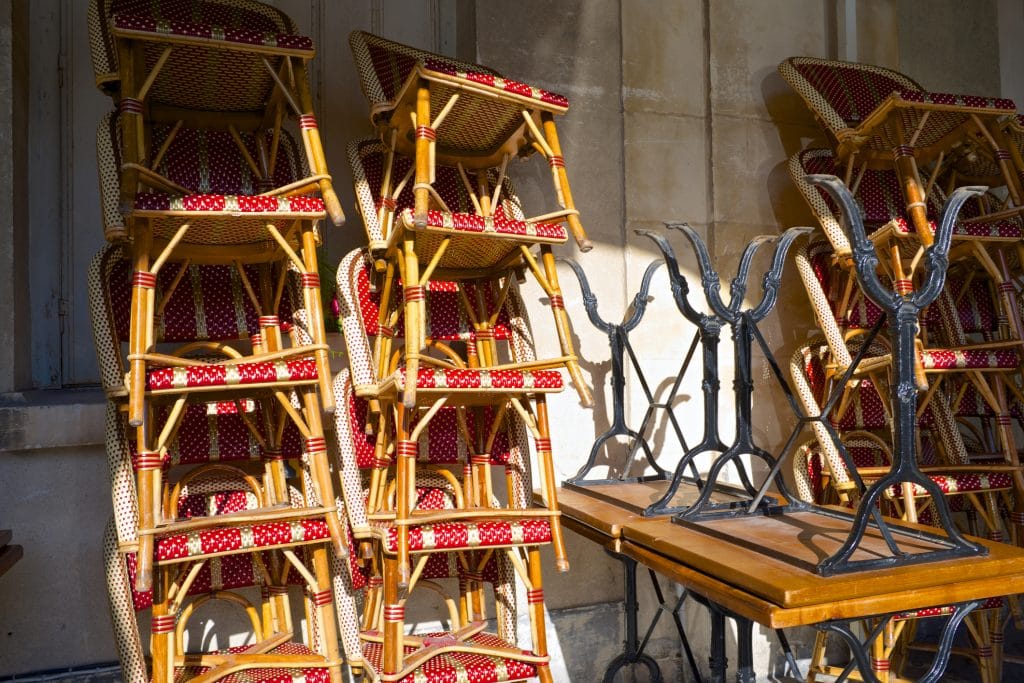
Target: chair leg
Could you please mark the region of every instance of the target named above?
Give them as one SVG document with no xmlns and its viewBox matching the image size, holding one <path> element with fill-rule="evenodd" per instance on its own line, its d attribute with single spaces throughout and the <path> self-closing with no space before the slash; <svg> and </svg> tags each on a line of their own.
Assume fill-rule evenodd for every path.
<svg viewBox="0 0 1024 683">
<path fill-rule="evenodd" d="M 404 288 L 406 381 L 403 396 L 403 403 L 406 408 L 414 408 L 416 400 L 416 389 L 419 367 L 419 355 L 423 346 L 423 328 L 426 323 L 420 315 L 425 294 L 423 287 L 419 285 L 419 268 L 418 257 L 415 250 L 415 233 L 407 230 L 403 236 L 403 255 L 405 267 L 402 274 Z"/>
<path fill-rule="evenodd" d="M 320 505 L 326 508 L 333 508 L 336 500 L 329 466 L 327 461 L 328 455 L 320 412 L 320 403 L 316 391 L 311 388 L 301 390 L 305 416 L 310 435 L 305 442 L 305 447 L 309 460 L 317 492 L 320 497 Z M 347 557 L 348 552 L 346 537 L 336 512 L 332 509 L 325 516 L 335 554 L 340 558 Z"/>
<path fill-rule="evenodd" d="M 579 395 L 581 404 L 587 407 L 593 407 L 593 399 L 589 388 L 585 382 L 577 359 L 572 337 L 572 331 L 568 316 L 566 312 L 558 278 L 554 255 L 550 245 L 541 245 L 541 252 L 543 267 L 551 306 L 562 354 L 571 358 L 565 364 Z"/>
<path fill-rule="evenodd" d="M 881 683 L 888 683 L 890 679 L 889 668 L 890 670 L 890 661 L 888 657 L 886 645 L 886 635 L 887 628 L 872 642 L 871 647 L 872 654 L 871 659 L 872 672 Z"/>
<path fill-rule="evenodd" d="M 552 512 L 551 523 L 552 542 L 555 555 L 556 570 L 560 572 L 569 572 L 569 562 L 565 548 L 560 519 L 558 515 L 557 487 L 552 459 L 552 453 L 546 399 L 543 395 L 536 395 L 537 427 L 540 435 L 536 442 L 539 463 L 542 469 L 542 489 L 546 506 Z"/>
<path fill-rule="evenodd" d="M 527 550 L 528 558 L 528 574 L 532 588 L 527 593 L 527 607 L 531 624 L 532 648 L 534 653 L 543 657 L 548 655 L 544 609 L 543 581 L 541 567 L 541 560 L 539 548 L 532 546 Z M 544 683 L 553 683 L 550 667 L 547 663 L 537 665 L 538 678 Z"/>
<path fill-rule="evenodd" d="M 553 116 L 549 111 L 541 114 L 544 136 L 554 156 L 548 159 L 555 176 L 556 189 L 562 201 L 563 208 L 575 212 L 575 207 L 570 188 Z M 592 245 L 586 235 L 577 213 L 570 213 L 567 217 L 567 221 L 581 251 L 585 253 L 592 249 Z"/>
<path fill-rule="evenodd" d="M 808 668 L 807 683 L 816 683 L 818 674 L 824 664 L 826 652 L 828 635 L 827 631 L 817 631 Z"/>
<path fill-rule="evenodd" d="M 143 355 L 148 351 L 150 343 L 153 311 L 152 304 L 155 292 L 156 278 L 155 274 L 150 272 L 151 231 L 148 219 L 137 219 L 132 221 L 134 237 L 132 247 L 132 259 L 133 263 L 131 309 L 129 326 L 129 378 L 128 382 L 129 424 L 135 428 L 143 425 L 146 381 L 146 365 Z"/>
<path fill-rule="evenodd" d="M 302 255 L 305 271 L 302 275 L 302 281 L 307 317 L 308 331 L 315 345 L 326 345 L 327 339 L 321 304 L 321 293 L 316 250 L 316 238 L 310 223 L 304 222 L 302 230 Z M 335 408 L 332 386 L 332 376 L 329 363 L 329 353 L 324 347 L 315 352 L 319 380 L 320 398 L 324 412 L 333 413 Z"/>
<path fill-rule="evenodd" d="M 163 568 L 157 574 L 156 579 L 153 583 L 153 602 L 151 610 L 152 625 L 151 632 L 152 683 L 172 683 L 174 679 L 174 670 L 173 661 L 175 649 L 174 643 L 176 616 L 169 611 L 169 580 L 167 576 L 169 569 Z"/>
<path fill-rule="evenodd" d="M 382 670 L 384 674 L 394 674 L 401 670 L 403 658 L 404 612 L 404 607 L 399 600 L 399 576 L 397 559 L 385 556 L 383 560 L 384 579 L 383 584 L 384 618 L 383 634 L 384 638 L 382 664 Z"/>
<path fill-rule="evenodd" d="M 299 104 L 302 110 L 300 117 L 300 127 L 311 172 L 316 175 L 327 176 L 319 180 L 320 191 L 327 212 L 333 223 L 339 227 L 345 223 L 345 217 L 328 172 L 321 140 L 313 110 L 313 104 L 310 91 L 305 60 L 295 57 L 292 61 L 295 74 L 295 81 Z"/>
<path fill-rule="evenodd" d="M 415 154 L 414 215 L 416 229 L 425 229 L 427 222 L 427 215 L 429 204 L 429 186 L 431 182 L 432 170 L 431 148 L 435 134 L 431 127 L 430 112 L 430 92 L 428 82 L 421 78 L 417 85 Z"/>
<path fill-rule="evenodd" d="M 329 669 L 330 683 L 342 683 L 341 662 L 340 649 L 338 635 L 338 622 L 334 602 L 334 595 L 327 551 L 325 545 L 318 545 L 312 551 L 312 562 L 317 585 L 313 597 L 313 602 L 317 606 L 320 626 L 323 637 L 324 656 L 330 661 L 335 663 Z"/>
</svg>

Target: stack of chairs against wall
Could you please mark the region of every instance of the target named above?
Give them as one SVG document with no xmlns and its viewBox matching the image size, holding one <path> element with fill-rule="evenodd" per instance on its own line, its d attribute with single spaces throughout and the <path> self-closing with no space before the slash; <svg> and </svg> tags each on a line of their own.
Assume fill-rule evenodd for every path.
<svg viewBox="0 0 1024 683">
<path fill-rule="evenodd" d="M 800 350 L 790 368 L 807 412 L 818 415 L 831 405 L 834 436 L 818 422 L 814 441 L 804 447 L 794 466 L 802 496 L 849 505 L 870 481 L 889 469 L 892 444 L 890 393 L 892 361 L 884 334 L 866 339 L 883 316 L 858 285 L 850 246 L 831 198 L 805 180 L 806 175 L 825 173 L 839 177 L 857 200 L 883 272 L 897 294 L 912 294 L 925 267 L 924 251 L 932 242 L 936 219 L 948 195 L 960 185 L 994 185 L 964 206 L 956 221 L 945 287 L 935 302 L 920 315 L 915 364 L 919 401 L 916 452 L 925 471 L 945 492 L 956 519 L 968 532 L 1017 543 L 1024 542 L 1024 477 L 1020 466 L 1013 412 L 1022 394 L 1022 328 L 1017 278 L 1022 260 L 1021 169 L 1014 103 L 1007 99 L 927 92 L 910 77 L 882 67 L 806 57 L 785 59 L 778 69 L 818 119 L 832 148 L 803 150 L 790 160 L 790 173 L 824 233 L 797 253 L 797 266 L 823 338 Z M 973 619 L 971 630 L 983 680 L 998 680 L 1005 605 L 1020 624 L 1018 601 L 1014 596 L 993 606 L 985 624 Z M 927 524 L 936 519 L 929 497 L 909 485 L 887 493 L 888 514 Z M 899 645 L 901 626 L 895 620 L 875 645 L 886 661 Z M 828 392 L 853 368 L 835 403 L 825 404 Z M 820 670 L 822 642 L 813 665 Z"/>
<path fill-rule="evenodd" d="M 350 39 L 376 136 L 349 145 L 357 203 L 367 233 L 368 245 L 345 256 L 338 270 L 339 307 L 350 367 L 335 378 L 336 432 L 339 442 L 341 485 L 358 570 L 348 581 L 354 603 L 359 596 L 364 613 L 354 638 L 343 636 L 349 661 L 360 659 L 369 680 L 452 680 L 463 671 L 477 681 L 552 680 L 547 649 L 540 547 L 552 544 L 558 570 L 569 570 L 559 518 L 546 395 L 563 390 L 562 368 L 568 372 L 584 406 L 592 401 L 580 371 L 555 266 L 553 246 L 567 242 L 571 231 L 584 252 L 590 248 L 573 201 L 554 121 L 569 105 L 554 93 L 503 77 L 489 68 L 454 60 L 358 31 Z M 560 347 L 559 356 L 537 357 L 519 291 L 520 280 L 532 276 L 548 298 Z M 556 205 L 547 211 L 526 212 L 514 188 L 515 162 L 535 151 L 548 161 Z M 459 580 L 446 596 L 448 629 L 425 634 L 407 632 L 406 608 L 439 591 L 445 577 Z M 519 643 L 513 626 L 515 583 L 525 587 L 531 642 Z M 485 620 L 497 616 L 498 632 L 486 632 Z M 539 505 L 532 502 L 535 483 L 540 488 Z M 538 466 L 531 469 L 531 436 Z M 482 589 L 491 582 L 493 600 Z"/>
<path fill-rule="evenodd" d="M 337 508 L 323 424 L 333 404 L 316 253 L 324 217 L 344 221 L 324 159 L 306 75 L 314 46 L 279 9 L 251 0 L 92 0 L 88 11 L 96 84 L 114 100 L 116 111 L 99 123 L 97 145 L 106 247 L 94 260 L 90 275 L 92 314 L 103 385 L 108 397 L 107 445 L 116 515 L 106 542 L 110 597 L 126 681 L 215 680 L 241 674 L 271 680 L 342 680 L 342 663 L 331 565 L 347 555 L 346 533 Z M 217 652 L 197 652 L 189 620 L 198 609 L 220 627 Z M 248 614 L 249 633 L 234 633 L 230 612 L 206 607 L 215 600 Z M 151 620 L 148 654 L 131 607 L 148 612 Z M 226 648 L 228 635 L 246 644 Z"/>
</svg>

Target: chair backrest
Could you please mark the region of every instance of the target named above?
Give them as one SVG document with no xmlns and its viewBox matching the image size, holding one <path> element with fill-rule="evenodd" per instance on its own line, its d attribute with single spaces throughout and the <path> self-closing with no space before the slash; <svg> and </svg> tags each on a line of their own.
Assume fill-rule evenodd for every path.
<svg viewBox="0 0 1024 683">
<path fill-rule="evenodd" d="M 485 74 L 494 77 L 502 77 L 499 73 L 490 68 L 440 55 L 406 45 L 363 31 L 353 31 L 348 38 L 359 75 L 363 93 L 372 105 L 388 105 L 397 98 L 417 63 L 429 63 L 434 70 Z"/>
<path fill-rule="evenodd" d="M 149 127 L 150 147 L 154 154 L 170 139 L 166 149 L 162 151 L 159 164 L 152 170 L 194 194 L 239 195 L 256 195 L 288 184 L 308 176 L 307 162 L 288 130 L 281 130 L 273 167 L 264 180 L 254 173 L 241 149 L 228 129 L 179 127 L 169 124 L 156 124 Z M 121 145 L 122 128 L 119 115 L 111 111 L 100 122 L 97 129 L 97 157 L 99 173 L 101 203 L 105 234 L 123 233 L 125 227 L 120 205 Z M 254 160 L 268 158 L 274 133 L 271 129 L 258 132 L 239 130 L 237 134 L 249 157 Z M 140 207 L 165 196 L 163 192 L 145 189 L 136 196 L 136 205 Z"/>
<path fill-rule="evenodd" d="M 1000 318 L 1000 311 L 996 301 L 993 283 L 985 277 L 975 277 L 968 282 L 961 278 L 949 278 L 938 298 L 926 311 L 926 322 L 929 329 L 938 332 L 943 342 L 951 346 L 960 346 L 970 342 L 969 335 L 980 335 L 986 340 L 992 339 L 999 332 Z"/>
<path fill-rule="evenodd" d="M 489 314 L 498 313 L 492 332 L 495 340 L 508 343 L 511 361 L 526 361 L 534 359 L 533 340 L 517 285 L 513 280 L 499 312 L 494 310 L 499 298 L 499 290 L 493 280 L 462 280 L 457 283 L 433 280 L 426 285 L 426 338 L 440 341 L 469 342 L 476 340 L 476 334 L 465 310 L 459 290 L 460 285 L 472 302 L 480 292 Z M 340 321 L 344 333 L 349 365 L 356 388 L 371 386 L 381 380 L 374 362 L 373 342 L 381 333 L 401 341 L 400 315 L 393 329 L 381 327 L 379 323 L 380 293 L 373 290 L 367 252 L 358 248 L 344 257 L 337 271 L 337 287 Z M 388 303 L 389 310 L 400 310 L 401 287 L 396 284 L 392 291 L 393 300 Z"/>
<path fill-rule="evenodd" d="M 791 57 L 781 62 L 778 68 L 781 75 L 805 101 L 809 107 L 822 122 L 830 134 L 837 136 L 846 129 L 855 128 L 893 92 L 923 90 L 919 84 L 899 72 L 873 65 L 810 57 Z"/>
<path fill-rule="evenodd" d="M 250 111 L 262 109 L 273 82 L 256 53 L 242 54 L 253 48 L 275 48 L 309 57 L 313 56 L 312 40 L 300 35 L 291 19 L 277 8 L 254 0 L 89 0 L 88 19 L 92 63 L 97 85 L 106 93 L 113 96 L 119 92 L 118 56 L 112 30 L 130 32 L 141 37 L 151 33 L 154 41 L 166 40 L 165 35 L 204 39 L 204 46 L 176 44 L 149 96 L 156 102 L 201 110 Z M 147 64 L 152 65 L 167 43 L 146 45 Z M 267 57 L 273 64 L 276 58 L 268 53 Z"/>
<path fill-rule="evenodd" d="M 334 380 L 334 389 L 338 407 L 335 413 L 335 423 L 341 461 L 340 466 L 345 505 L 354 530 L 361 531 L 369 528 L 366 515 L 361 471 L 388 466 L 388 460 L 378 461 L 376 449 L 377 434 L 369 434 L 365 428 L 369 408 L 368 401 L 355 395 L 348 370 L 342 370 Z M 530 469 L 527 431 L 518 415 L 507 410 L 488 455 L 491 464 L 504 466 L 513 486 L 509 493 L 510 503 L 523 508 L 530 505 Z M 455 408 L 441 408 L 419 436 L 417 462 L 439 465 L 466 464 L 470 454 L 458 424 Z M 487 436 L 494 424 L 495 414 L 492 408 L 483 411 L 480 425 L 470 409 L 465 417 L 469 434 Z M 436 499 L 437 507 L 448 510 L 453 507 L 454 493 Z M 448 486 L 443 479 L 435 477 L 436 489 L 441 490 Z M 418 505 L 430 505 L 429 501 L 420 498 Z"/>
<path fill-rule="evenodd" d="M 261 332 L 260 317 L 246 290 L 246 286 L 237 268 L 231 265 L 167 263 L 157 276 L 155 299 L 159 307 L 153 324 L 156 343 L 183 344 L 195 341 L 222 341 L 251 340 Z M 123 391 L 125 366 L 121 345 L 128 343 L 132 282 L 131 266 L 126 249 L 111 244 L 99 252 L 90 265 L 88 276 L 91 314 L 103 388 L 109 393 Z M 263 311 L 265 316 L 276 316 L 285 331 L 293 326 L 301 332 L 304 315 L 299 294 L 289 276 L 277 311 Z M 243 270 L 249 283 L 258 283 L 261 265 L 244 265 Z"/>
<path fill-rule="evenodd" d="M 829 419 L 839 434 L 845 448 L 857 467 L 891 464 L 891 453 L 886 442 L 874 433 L 883 433 L 890 428 L 881 397 L 871 380 L 862 380 L 846 388 L 852 393 L 848 402 L 849 406 L 838 420 Z M 805 413 L 810 416 L 819 416 L 827 398 L 825 394 L 827 387 L 825 364 L 829 353 L 828 346 L 819 339 L 798 349 L 791 358 L 790 371 L 797 397 Z M 822 423 L 815 421 L 810 423 L 817 442 L 815 450 L 830 472 L 835 484 L 841 486 L 850 482 L 851 478 L 838 447 Z M 798 478 L 807 481 L 808 472 L 805 464 L 795 472 Z"/>
<path fill-rule="evenodd" d="M 560 114 L 568 110 L 568 100 L 562 95 L 502 76 L 492 69 L 424 51 L 357 30 L 349 36 L 363 91 L 370 103 L 371 120 L 376 124 L 387 123 L 415 79 L 411 76 L 415 71 L 427 79 L 431 87 L 430 121 L 436 120 L 443 107 L 456 94 L 461 98 L 457 107 L 445 109 L 444 128 L 438 146 L 439 153 L 464 158 L 500 158 L 497 154 L 505 143 L 523 129 L 523 106 L 537 113 L 543 111 Z M 519 154 L 530 154 L 533 148 L 523 146 Z"/>
<path fill-rule="evenodd" d="M 370 249 L 374 250 L 385 246 L 385 226 L 380 224 L 378 211 L 382 204 L 394 202 L 393 212 L 397 221 L 403 211 L 414 209 L 413 181 L 411 177 L 402 182 L 413 166 L 412 159 L 396 155 L 391 173 L 391 195 L 383 197 L 383 184 L 388 152 L 384 144 L 374 138 L 352 141 L 347 150 L 352 173 L 356 198 L 370 242 Z M 434 188 L 454 215 L 452 219 L 458 226 L 474 231 L 484 231 L 485 219 L 477 214 L 457 168 L 438 164 L 435 168 Z M 493 222 L 499 226 L 503 221 L 524 221 L 525 215 L 511 179 L 504 176 L 499 204 L 494 209 Z M 498 169 L 488 169 L 487 174 L 489 187 L 493 188 L 499 177 Z M 546 225 L 537 223 L 538 230 L 543 230 Z M 394 190 L 400 187 L 401 191 L 395 197 Z"/>
<path fill-rule="evenodd" d="M 830 245 L 823 240 L 817 240 L 807 245 L 803 245 L 796 251 L 795 258 L 797 269 L 806 292 L 820 330 L 825 336 L 834 359 L 840 368 L 846 368 L 852 363 L 853 355 L 850 350 L 847 332 L 871 329 L 884 315 L 883 311 L 863 293 L 855 282 L 848 302 L 844 308 L 842 300 L 847 281 L 855 276 L 850 272 L 838 270 L 832 263 L 834 253 Z"/>
</svg>

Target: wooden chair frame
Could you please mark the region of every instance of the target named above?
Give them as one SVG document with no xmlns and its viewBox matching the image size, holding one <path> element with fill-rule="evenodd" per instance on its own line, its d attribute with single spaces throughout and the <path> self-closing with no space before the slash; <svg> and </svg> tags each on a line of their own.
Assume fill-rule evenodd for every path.
<svg viewBox="0 0 1024 683">
<path fill-rule="evenodd" d="M 112 472 L 121 472 L 113 482 L 115 500 L 120 497 L 130 519 L 118 524 L 123 536 L 132 538 L 138 545 L 139 569 L 137 576 L 139 590 L 148 589 L 152 582 L 155 540 L 157 534 L 190 532 L 234 524 L 249 524 L 319 518 L 325 521 L 337 556 L 348 553 L 336 509 L 316 385 L 310 382 L 279 383 L 271 387 L 242 385 L 247 391 L 240 395 L 237 387 L 218 391 L 170 392 L 168 417 L 159 425 L 154 412 L 157 404 L 165 401 L 160 392 L 147 392 L 142 425 L 133 428 L 121 411 L 129 412 L 123 382 L 125 362 L 117 336 L 111 299 L 111 268 L 125 253 L 120 246 L 110 246 L 100 252 L 90 265 L 90 294 L 95 336 L 102 377 L 115 413 L 108 420 L 108 455 L 112 463 Z M 175 510 L 170 500 L 178 485 L 164 480 L 163 459 L 179 435 L 187 404 L 196 402 L 207 403 L 218 401 L 234 402 L 250 438 L 260 445 L 265 456 L 259 482 L 237 467 L 230 472 L 256 489 L 260 510 L 181 521 L 168 514 Z M 303 451 L 309 466 L 300 473 L 306 488 L 318 502 L 292 509 L 281 451 L 281 438 L 287 423 L 294 424 L 303 440 Z M 230 359 L 243 357 L 226 344 L 206 344 L 198 348 L 226 351 Z M 259 343 L 274 344 L 273 332 L 280 333 L 278 324 L 263 328 Z M 127 443 L 128 430 L 134 430 L 138 454 L 133 466 Z M 199 467 L 188 476 L 203 476 L 213 467 L 229 470 L 224 464 Z M 253 401 L 255 418 L 248 417 L 243 403 Z M 174 356 L 158 355 L 162 362 Z M 182 349 L 187 350 L 196 345 L 186 344 Z M 300 333 L 292 328 L 293 338 Z"/>
<path fill-rule="evenodd" d="M 593 399 L 580 370 L 572 337 L 572 331 L 558 279 L 552 245 L 560 240 L 550 239 L 538 234 L 511 235 L 486 229 L 482 232 L 460 232 L 450 227 L 434 226 L 419 228 L 410 223 L 411 213 L 402 210 L 398 201 L 410 179 L 414 166 L 399 180 L 395 171 L 397 156 L 393 147 L 386 151 L 369 141 L 355 141 L 348 148 L 360 210 L 370 238 L 370 250 L 384 274 L 382 288 L 390 294 L 401 278 L 404 295 L 404 319 L 406 323 L 405 366 L 414 374 L 422 361 L 430 362 L 422 353 L 429 343 L 424 332 L 425 308 L 419 294 L 432 278 L 451 280 L 485 277 L 508 278 L 511 271 L 529 270 L 548 297 L 562 354 L 556 361 L 568 370 L 583 404 L 591 407 Z M 476 215 L 493 224 L 495 210 L 500 207 L 513 218 L 534 226 L 559 217 L 558 213 L 529 218 L 522 217 L 518 199 L 504 168 L 477 168 L 475 186 L 459 163 L 458 176 Z M 376 188 L 364 166 L 364 154 L 384 156 L 383 180 Z M 404 400 L 408 408 L 415 404 L 416 387 L 406 387 Z M 452 212 L 435 191 L 433 195 L 446 215 Z M 539 245 L 539 259 L 531 249 Z M 466 309 L 472 314 L 473 302 Z M 479 324 L 487 325 L 482 317 Z"/>
</svg>

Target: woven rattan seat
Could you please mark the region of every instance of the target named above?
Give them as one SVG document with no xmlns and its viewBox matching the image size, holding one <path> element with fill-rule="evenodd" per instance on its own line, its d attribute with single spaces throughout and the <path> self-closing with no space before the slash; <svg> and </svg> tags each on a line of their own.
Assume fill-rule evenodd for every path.
<svg viewBox="0 0 1024 683">
<path fill-rule="evenodd" d="M 333 606 L 334 598 L 347 599 L 345 592 L 334 594 L 329 578 L 317 569 L 323 580 L 319 585 L 309 585 L 301 573 L 276 551 L 231 555 L 193 561 L 193 570 L 168 582 L 179 592 L 171 606 L 162 592 L 135 591 L 137 554 L 120 549 L 112 522 L 103 540 L 107 582 L 117 650 L 121 660 L 123 681 L 138 683 L 189 680 L 204 674 L 212 681 L 234 681 L 247 680 L 320 683 L 341 680 L 341 659 L 337 639 L 337 623 Z M 195 614 L 208 617 L 210 603 L 247 611 L 254 644 L 185 654 L 180 636 Z M 288 629 L 290 596 L 303 593 L 307 616 L 306 643 L 296 639 Z M 136 613 L 149 612 L 150 647 L 145 648 Z M 309 561 L 304 547 L 294 549 L 295 562 Z M 267 568 L 286 567 L 282 575 L 269 575 Z M 206 620 L 206 633 L 217 632 L 212 620 Z"/>
</svg>

